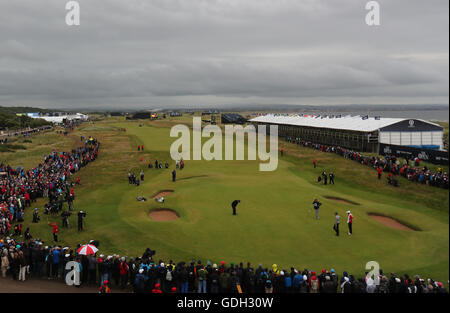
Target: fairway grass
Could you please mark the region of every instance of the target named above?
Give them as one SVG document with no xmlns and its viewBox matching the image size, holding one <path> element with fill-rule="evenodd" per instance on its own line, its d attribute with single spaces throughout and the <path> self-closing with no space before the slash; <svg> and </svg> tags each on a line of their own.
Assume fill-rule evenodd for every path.
<svg viewBox="0 0 450 313">
<path fill-rule="evenodd" d="M 419 185 L 400 178 L 400 188 L 394 188 L 387 184 L 385 177 L 379 181 L 374 170 L 336 155 L 324 153 L 280 141 L 280 147 L 285 148 L 285 156 L 279 158 L 278 170 L 271 172 L 261 172 L 257 169 L 260 161 L 186 161 L 185 169 L 177 171 L 177 182 L 171 182 L 171 172 L 176 164 L 169 157 L 170 144 L 177 138 L 169 138 L 170 126 L 180 121 L 189 124 L 189 120 L 184 118 L 161 121 L 141 122 L 112 119 L 84 125 L 67 137 L 49 133 L 32 139 L 33 143 L 26 143 L 28 150 L 11 153 L 0 153 L 0 159 L 28 168 L 39 163 L 43 155 L 60 146 L 62 151 L 74 146 L 77 138 L 82 135 L 96 137 L 102 143 L 98 159 L 79 172 L 81 186 L 75 188 L 75 208 L 87 212 L 85 232 L 78 233 L 76 229 L 76 215 L 70 217 L 71 229 L 60 229 L 60 244 L 74 246 L 93 239 L 100 240 L 100 253 L 140 256 L 147 247 L 157 251 L 156 258 L 178 261 L 202 260 L 234 262 L 250 262 L 255 266 L 260 263 L 268 267 L 275 263 L 283 268 L 312 269 L 316 271 L 333 268 L 339 273 L 345 270 L 357 275 L 363 275 L 367 261 L 377 261 L 386 272 L 391 272 L 426 275 L 447 282 L 449 266 L 449 217 L 448 212 L 449 194 L 447 190 Z M 43 214 L 44 200 L 38 200 L 42 222 L 37 225 L 31 223 L 31 210 L 26 210 L 24 228 L 30 227 L 33 236 L 42 238 L 48 244 L 52 244 L 51 228 L 46 224 L 47 216 Z M 390 228 L 370 217 L 368 213 L 389 216 L 421 231 L 407 231 Z M 155 222 L 148 216 L 151 210 L 161 208 L 174 209 L 179 215 L 178 219 L 166 222 Z M 317 183 L 317 178 L 323 170 L 336 174 L 336 184 L 325 186 Z M 146 177 L 139 187 L 128 184 L 127 173 L 132 169 L 137 175 L 143 169 Z M 336 237 L 332 228 L 336 211 L 342 216 L 341 237 Z M 346 210 L 351 210 L 354 216 L 353 236 L 347 236 L 346 222 Z M 170 169 L 147 169 L 148 162 L 154 164 L 155 159 L 170 163 Z M 320 220 L 315 220 L 312 202 L 316 196 L 321 202 Z M 175 191 L 166 195 L 164 203 L 158 203 L 151 197 L 164 190 Z M 238 216 L 232 216 L 231 201 L 241 199 L 237 208 Z M 325 197 L 341 198 L 358 205 L 333 200 Z M 48 221 L 55 221 L 61 226 L 61 217 L 51 217 Z M 137 144 L 145 145 L 145 152 L 137 152 Z M 136 201 L 137 196 L 146 196 L 147 202 Z M 312 159 L 318 160 L 318 167 L 313 169 Z"/>
</svg>

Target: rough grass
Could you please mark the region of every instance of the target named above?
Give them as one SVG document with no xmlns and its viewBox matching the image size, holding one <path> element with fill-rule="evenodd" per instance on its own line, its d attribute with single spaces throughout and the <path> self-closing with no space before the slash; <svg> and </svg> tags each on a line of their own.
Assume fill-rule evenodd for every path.
<svg viewBox="0 0 450 313">
<path fill-rule="evenodd" d="M 15 152 L 17 150 L 26 150 L 26 147 L 22 145 L 14 144 L 0 144 L 0 152 Z"/>
<path fill-rule="evenodd" d="M 23 168 L 32 168 L 42 162 L 44 155 L 47 155 L 54 150 L 63 151 L 70 151 L 73 146 L 73 140 L 71 137 L 58 134 L 54 131 L 50 132 L 46 132 L 42 134 L 34 136 L 32 142 L 26 142 L 21 139 L 15 139 L 14 143 L 20 142 L 20 146 L 24 146 L 24 150 L 16 150 L 13 154 L 12 151 L 0 151 L 0 161 L 15 167 L 19 165 Z"/>
</svg>

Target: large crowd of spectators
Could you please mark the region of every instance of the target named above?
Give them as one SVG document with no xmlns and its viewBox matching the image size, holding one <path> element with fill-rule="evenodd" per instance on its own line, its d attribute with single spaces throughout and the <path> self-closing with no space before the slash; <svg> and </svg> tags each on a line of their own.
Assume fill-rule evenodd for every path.
<svg viewBox="0 0 450 313">
<path fill-rule="evenodd" d="M 91 137 L 86 141 L 84 146 L 76 148 L 70 152 L 61 152 L 55 151 L 49 155 L 45 156 L 43 162 L 36 167 L 29 170 L 25 170 L 19 166 L 15 169 L 8 165 L 0 163 L 0 236 L 7 236 L 12 230 L 21 231 L 21 224 L 26 208 L 31 206 L 39 197 L 48 198 L 49 202 L 46 207 L 61 210 L 64 202 L 67 201 L 70 209 L 74 198 L 74 183 L 71 177 L 90 162 L 96 159 L 98 154 L 100 143 L 95 139 Z"/>
<path fill-rule="evenodd" d="M 77 251 L 80 245 L 75 249 L 58 246 L 45 246 L 38 238 L 23 242 L 7 237 L 0 245 L 2 253 L 1 264 L 2 276 L 11 275 L 13 279 L 24 281 L 28 278 L 56 280 L 63 282 L 72 268 L 66 269 L 66 263 L 74 260 L 80 279 L 75 282 L 75 287 L 94 286 L 104 290 L 104 285 L 111 289 L 119 289 L 139 293 L 308 293 L 448 293 L 443 283 L 430 279 L 424 279 L 417 275 L 413 277 L 393 273 L 385 274 L 381 271 L 377 281 L 372 277 L 357 278 L 347 272 L 339 274 L 333 269 L 318 272 L 309 269 L 281 268 L 274 264 L 269 268 L 263 267 L 260 263 L 255 269 L 250 263 L 228 264 L 224 261 L 218 264 L 213 264 L 208 260 L 205 265 L 200 261 L 193 261 L 189 263 L 158 260 L 154 261 L 154 251 L 147 249 L 142 256 L 134 258 L 116 255 L 78 255 Z M 93 240 L 91 244 L 100 245 Z"/>
<path fill-rule="evenodd" d="M 449 177 L 447 172 L 444 172 L 442 168 L 439 168 L 435 171 L 430 170 L 427 166 L 420 166 L 421 160 L 416 157 L 412 159 L 402 159 L 392 155 L 386 155 L 382 157 L 378 156 L 365 156 L 358 152 L 337 146 L 333 146 L 314 143 L 296 138 L 288 137 L 285 139 L 289 142 L 308 147 L 324 152 L 334 153 L 346 158 L 371 167 L 375 169 L 381 169 L 383 172 L 388 173 L 388 178 L 390 182 L 394 180 L 393 176 L 401 176 L 411 181 L 426 185 L 440 187 L 445 189 L 449 189 Z"/>
</svg>

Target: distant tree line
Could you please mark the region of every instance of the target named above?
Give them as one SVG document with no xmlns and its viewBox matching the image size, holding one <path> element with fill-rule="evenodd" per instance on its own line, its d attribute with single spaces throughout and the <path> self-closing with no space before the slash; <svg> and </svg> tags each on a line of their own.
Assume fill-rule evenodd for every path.
<svg viewBox="0 0 450 313">
<path fill-rule="evenodd" d="M 37 119 L 31 118 L 27 116 L 20 116 L 16 115 L 18 108 L 10 108 L 0 107 L 0 130 L 6 130 L 4 129 L 14 130 L 21 129 L 29 127 L 33 128 L 47 125 L 51 125 L 51 123 L 46 121 L 42 119 Z M 20 112 L 31 112 L 36 112 L 36 109 L 28 108 L 21 108 Z M 25 110 L 29 109 L 28 111 Z"/>
</svg>

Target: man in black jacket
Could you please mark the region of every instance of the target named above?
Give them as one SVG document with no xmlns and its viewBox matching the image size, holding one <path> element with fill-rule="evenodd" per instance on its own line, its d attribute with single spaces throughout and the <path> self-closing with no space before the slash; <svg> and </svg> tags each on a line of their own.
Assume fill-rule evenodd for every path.
<svg viewBox="0 0 450 313">
<path fill-rule="evenodd" d="M 62 221 L 62 227 L 64 228 L 68 228 L 69 226 L 69 222 L 68 217 L 72 214 L 68 211 L 64 211 L 61 213 Z"/>
<path fill-rule="evenodd" d="M 78 231 L 82 231 L 83 229 L 83 220 L 86 216 L 86 213 L 82 211 L 81 210 L 78 214 Z"/>
<path fill-rule="evenodd" d="M 319 218 L 319 209 L 322 204 L 322 203 L 319 202 L 318 199 L 314 199 L 313 203 L 312 203 L 314 207 L 315 213 L 315 217 L 317 221 Z"/>
<path fill-rule="evenodd" d="M 177 290 L 181 290 L 181 293 L 188 293 L 189 289 L 188 288 L 189 279 L 188 274 L 186 267 L 184 263 L 180 264 L 179 265 L 179 271 L 177 274 L 177 282 L 178 282 L 180 286 Z"/>
<path fill-rule="evenodd" d="M 211 293 L 215 293 L 215 294 L 219 293 L 219 273 L 217 267 L 218 266 L 214 267 L 210 275 L 208 275 L 208 276 L 210 283 L 210 289 Z"/>
<path fill-rule="evenodd" d="M 175 168 L 172 172 L 172 181 L 175 182 L 176 180 L 176 172 Z"/>
<path fill-rule="evenodd" d="M 245 278 L 245 282 L 246 292 L 251 294 L 256 292 L 256 275 L 252 267 L 251 268 L 249 263 L 248 266 L 246 270 Z"/>
<path fill-rule="evenodd" d="M 336 293 L 337 288 L 336 287 L 335 282 L 330 279 L 332 278 L 328 275 L 325 276 L 325 280 L 323 283 L 321 287 L 322 291 L 322 293 Z"/>
<path fill-rule="evenodd" d="M 189 265 L 187 269 L 188 277 L 188 287 L 190 292 L 195 292 L 195 263 L 193 260 L 190 265 Z"/>
<path fill-rule="evenodd" d="M 232 271 L 231 274 L 230 281 L 231 293 L 238 293 L 238 291 L 237 286 L 240 285 L 240 281 L 238 276 L 237 275 L 236 271 Z"/>
<path fill-rule="evenodd" d="M 40 221 L 39 212 L 38 214 L 38 210 L 39 209 L 35 208 L 33 214 L 33 218 L 32 222 L 34 223 L 38 223 Z"/>
<path fill-rule="evenodd" d="M 330 173 L 329 176 L 330 180 L 330 184 L 333 184 L 334 186 L 334 177 L 335 179 L 334 173 Z"/>
<path fill-rule="evenodd" d="M 242 201 L 239 200 L 234 200 L 231 205 L 233 210 L 233 215 L 237 215 L 236 210 L 237 205 Z"/>
</svg>

